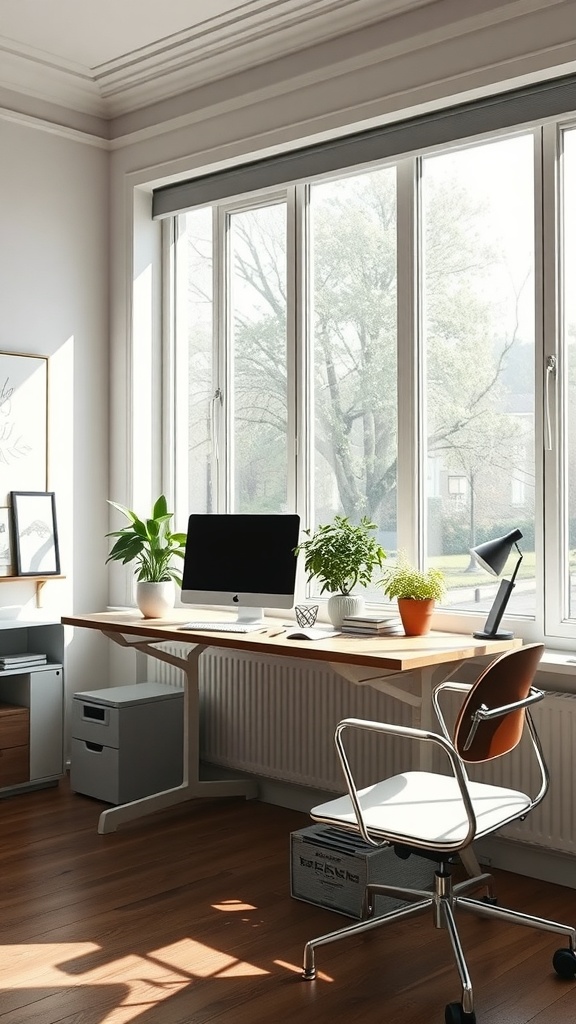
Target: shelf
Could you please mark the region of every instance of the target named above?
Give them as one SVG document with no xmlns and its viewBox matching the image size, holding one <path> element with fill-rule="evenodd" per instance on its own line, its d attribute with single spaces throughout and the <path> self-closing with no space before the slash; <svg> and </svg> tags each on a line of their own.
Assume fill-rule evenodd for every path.
<svg viewBox="0 0 576 1024">
<path fill-rule="evenodd" d="M 14 575 L 0 576 L 0 583 L 7 582 L 23 582 L 30 581 L 35 583 L 36 595 L 36 608 L 42 608 L 42 597 L 41 593 L 45 583 L 51 580 L 61 580 L 67 578 L 63 575 L 57 574 L 52 574 L 44 575 L 41 574 L 37 575 Z"/>
</svg>

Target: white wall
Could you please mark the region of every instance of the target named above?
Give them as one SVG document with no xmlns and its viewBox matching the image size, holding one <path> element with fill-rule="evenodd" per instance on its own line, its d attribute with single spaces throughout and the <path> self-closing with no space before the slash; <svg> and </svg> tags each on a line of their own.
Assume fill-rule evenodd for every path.
<svg viewBox="0 0 576 1024">
<path fill-rule="evenodd" d="M 106 150 L 35 127 L 0 119 L 0 350 L 49 356 L 49 458 L 48 489 L 55 491 L 63 580 L 48 581 L 43 590 L 43 609 L 36 610 L 34 584 L 22 581 L 0 583 L 0 616 L 27 619 L 40 616 L 57 622 L 62 614 L 100 609 L 107 604 L 106 542 L 108 482 L 108 156 Z M 98 685 L 107 680 L 108 644 L 99 637 L 76 632 L 67 652 L 66 675 L 68 693 Z"/>
</svg>

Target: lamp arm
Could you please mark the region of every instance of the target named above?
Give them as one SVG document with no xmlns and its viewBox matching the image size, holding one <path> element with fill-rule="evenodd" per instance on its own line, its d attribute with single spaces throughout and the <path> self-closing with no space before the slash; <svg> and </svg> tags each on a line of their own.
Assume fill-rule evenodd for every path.
<svg viewBox="0 0 576 1024">
<path fill-rule="evenodd" d="M 510 584 L 514 585 L 515 581 L 521 562 L 523 558 L 523 554 L 520 550 L 516 542 L 515 546 L 518 553 L 519 557 L 510 580 Z"/>
</svg>

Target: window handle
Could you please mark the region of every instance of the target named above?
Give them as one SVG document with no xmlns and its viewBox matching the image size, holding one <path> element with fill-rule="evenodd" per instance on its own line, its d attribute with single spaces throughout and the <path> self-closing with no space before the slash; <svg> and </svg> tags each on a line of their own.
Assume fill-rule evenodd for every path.
<svg viewBox="0 0 576 1024">
<path fill-rule="evenodd" d="M 221 407 L 223 400 L 223 391 L 218 387 L 213 394 L 211 402 L 211 427 L 213 450 L 215 461 L 219 461 L 218 432 L 217 415 L 216 417 L 217 407 L 217 402 Z"/>
<path fill-rule="evenodd" d="M 549 355 L 546 359 L 545 397 L 545 451 L 552 451 L 552 434 L 550 412 L 550 381 L 551 377 L 556 377 L 557 360 L 555 355 Z"/>
</svg>

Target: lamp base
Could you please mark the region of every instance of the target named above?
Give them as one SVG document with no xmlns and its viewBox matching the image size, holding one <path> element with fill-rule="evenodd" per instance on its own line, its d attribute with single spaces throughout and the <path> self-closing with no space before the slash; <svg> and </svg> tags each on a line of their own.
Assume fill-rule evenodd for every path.
<svg viewBox="0 0 576 1024">
<path fill-rule="evenodd" d="M 510 640 L 514 638 L 514 634 L 510 631 L 500 631 L 491 633 L 483 631 L 478 631 L 473 633 L 474 638 L 489 640 Z"/>
</svg>

